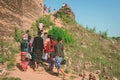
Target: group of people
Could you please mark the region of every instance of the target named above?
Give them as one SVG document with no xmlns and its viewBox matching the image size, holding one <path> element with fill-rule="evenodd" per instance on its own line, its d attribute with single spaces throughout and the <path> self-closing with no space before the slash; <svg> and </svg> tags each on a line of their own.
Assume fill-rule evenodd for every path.
<svg viewBox="0 0 120 80">
<path fill-rule="evenodd" d="M 29 30 L 27 30 L 25 34 L 23 36 L 23 41 L 21 43 L 21 62 L 20 64 L 23 71 L 26 71 L 28 66 L 30 62 L 32 62 L 34 66 L 34 71 L 36 71 L 41 64 L 42 66 L 44 59 L 48 64 L 48 70 L 52 71 L 54 67 L 56 67 L 58 72 L 58 75 L 60 71 L 65 77 L 65 75 L 62 69 L 61 70 L 61 65 L 64 61 L 65 63 L 64 54 L 64 46 L 62 40 L 63 39 L 59 37 L 57 40 L 58 41 L 55 41 L 53 36 L 48 34 L 47 32 L 43 32 L 43 29 L 42 31 L 41 26 L 38 30 L 38 36 L 33 38 L 29 35 Z M 43 25 L 42 23 L 41 25 Z"/>
</svg>

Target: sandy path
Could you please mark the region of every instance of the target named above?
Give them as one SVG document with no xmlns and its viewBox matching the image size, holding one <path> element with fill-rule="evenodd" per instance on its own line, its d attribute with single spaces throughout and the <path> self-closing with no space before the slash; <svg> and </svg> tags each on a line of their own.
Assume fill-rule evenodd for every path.
<svg viewBox="0 0 120 80">
<path fill-rule="evenodd" d="M 7 76 L 12 77 L 17 77 L 21 79 L 22 80 L 63 80 L 61 78 L 52 74 L 51 74 L 48 72 L 42 67 L 39 68 L 38 71 L 34 72 L 36 71 L 33 71 L 33 69 L 29 67 L 28 66 L 28 70 L 25 72 L 20 71 L 19 68 L 18 68 L 15 66 L 14 70 L 13 70 L 8 73 L 11 73 Z M 16 57 L 16 64 L 19 63 L 20 63 L 20 54 L 17 54 Z M 56 72 L 55 69 L 54 71 Z"/>
</svg>

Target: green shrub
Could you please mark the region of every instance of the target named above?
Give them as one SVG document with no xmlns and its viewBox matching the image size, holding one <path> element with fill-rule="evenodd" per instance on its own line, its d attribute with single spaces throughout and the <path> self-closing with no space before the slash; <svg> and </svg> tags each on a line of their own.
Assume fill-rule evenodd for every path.
<svg viewBox="0 0 120 80">
<path fill-rule="evenodd" d="M 58 11 L 57 16 L 61 18 L 64 23 L 74 24 L 75 22 L 75 20 L 74 20 L 67 14 L 63 11 L 60 12 L 59 13 Z"/>
<path fill-rule="evenodd" d="M 7 61 L 7 56 L 9 55 L 5 56 L 8 51 L 4 48 L 8 47 L 8 43 L 1 39 L 0 40 L 0 48 L 1 50 L 0 54 L 1 52 L 0 57 L 0 63 L 3 64 Z"/>
<path fill-rule="evenodd" d="M 65 69 L 64 72 L 68 74 L 70 72 L 69 69 Z"/>
<path fill-rule="evenodd" d="M 17 42 L 21 42 L 22 40 L 23 31 L 16 27 L 15 28 L 15 34 L 14 38 Z"/>
<path fill-rule="evenodd" d="M 8 60 L 7 65 L 7 69 L 9 69 L 13 68 L 13 67 L 15 64 L 15 53 L 12 49 L 11 53 L 12 52 L 9 56 L 8 58 L 7 56 L 7 62 Z"/>
<path fill-rule="evenodd" d="M 52 28 L 53 29 L 48 32 L 51 36 L 52 34 L 54 38 L 56 41 L 58 37 L 61 37 L 65 43 L 69 43 L 70 44 L 74 43 L 74 40 L 72 36 L 69 32 L 69 31 L 62 29 L 58 27 L 55 26 Z"/>
<path fill-rule="evenodd" d="M 120 37 L 111 37 L 111 39 L 115 40 L 119 40 L 120 38 Z"/>
<path fill-rule="evenodd" d="M 86 28 L 89 32 L 96 32 L 96 27 L 92 28 L 89 28 L 87 25 Z"/>
<path fill-rule="evenodd" d="M 18 48 L 13 48 L 12 44 L 16 42 L 8 42 L 4 40 L 0 39 L 0 50 L 1 48 L 0 53 L 0 63 L 3 64 L 6 62 L 9 63 L 7 65 L 9 66 L 7 66 L 9 69 L 13 67 L 15 62 L 15 53 L 18 52 Z"/>
<path fill-rule="evenodd" d="M 12 67 L 16 64 L 14 62 L 16 61 L 13 60 L 11 61 L 7 64 L 7 69 L 9 69 L 14 68 Z"/>
<path fill-rule="evenodd" d="M 3 64 L 7 61 L 7 58 L 2 54 L 0 54 L 0 63 Z"/>
<path fill-rule="evenodd" d="M 99 34 L 100 34 L 102 38 L 107 39 L 108 38 L 107 34 L 108 36 L 107 31 L 101 32 L 100 30 Z"/>
<path fill-rule="evenodd" d="M 36 36 L 38 29 L 36 23 L 33 23 L 31 29 L 30 33 L 31 31 L 31 35 Z"/>
</svg>

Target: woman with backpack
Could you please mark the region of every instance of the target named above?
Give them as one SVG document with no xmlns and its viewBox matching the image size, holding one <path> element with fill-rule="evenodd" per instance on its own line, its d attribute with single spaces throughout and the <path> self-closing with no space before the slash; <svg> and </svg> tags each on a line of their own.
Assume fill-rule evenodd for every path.
<svg viewBox="0 0 120 80">
<path fill-rule="evenodd" d="M 30 34 L 29 36 L 29 31 L 28 29 L 24 35 L 23 34 L 23 39 L 21 43 L 21 61 L 20 65 L 23 71 L 26 71 L 29 63 L 29 59 L 31 56 L 29 53 L 29 38 Z"/>
</svg>

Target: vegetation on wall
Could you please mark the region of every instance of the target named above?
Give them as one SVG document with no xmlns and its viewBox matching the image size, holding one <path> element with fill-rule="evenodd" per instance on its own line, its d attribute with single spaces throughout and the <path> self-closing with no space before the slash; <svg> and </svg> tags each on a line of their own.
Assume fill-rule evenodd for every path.
<svg viewBox="0 0 120 80">
<path fill-rule="evenodd" d="M 63 11 L 57 13 L 57 17 L 60 17 L 64 23 L 69 24 L 74 24 L 75 22 L 75 20 L 74 20 L 68 15 Z"/>
<path fill-rule="evenodd" d="M 24 33 L 24 31 L 19 29 L 20 28 L 15 27 L 14 36 L 14 40 L 15 38 L 16 42 L 21 42 L 22 41 L 22 37 Z"/>
<path fill-rule="evenodd" d="M 54 25 L 52 21 L 50 20 L 50 16 L 48 15 L 41 17 L 34 23 L 33 23 L 32 27 L 38 27 L 39 25 L 39 23 L 43 23 L 45 28 L 49 28 L 49 27 Z"/>
<path fill-rule="evenodd" d="M 7 62 L 7 68 L 10 69 L 14 66 L 15 58 L 15 54 L 19 52 L 19 48 L 15 47 L 17 48 L 14 48 L 15 42 L 10 42 L 0 39 L 0 63 L 3 64 Z"/>
</svg>

